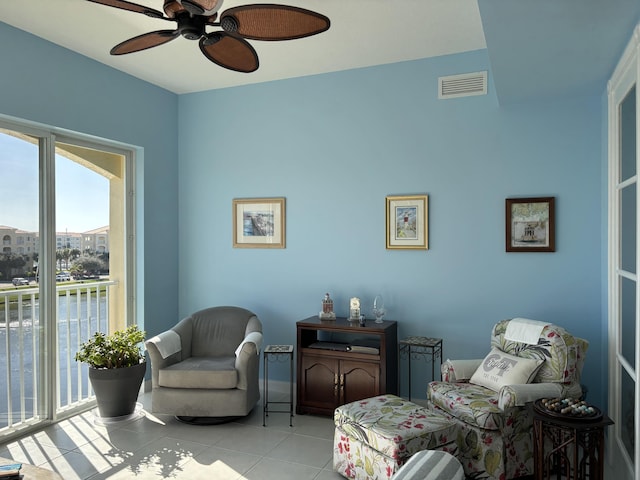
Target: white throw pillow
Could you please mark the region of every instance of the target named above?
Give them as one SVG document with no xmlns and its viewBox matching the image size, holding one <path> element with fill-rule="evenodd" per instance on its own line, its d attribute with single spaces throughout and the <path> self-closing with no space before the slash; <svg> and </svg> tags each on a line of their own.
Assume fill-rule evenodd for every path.
<svg viewBox="0 0 640 480">
<path fill-rule="evenodd" d="M 523 358 L 508 354 L 494 347 L 491 352 L 487 355 L 470 379 L 470 383 L 486 387 L 497 392 L 505 385 L 522 384 L 531 383 L 537 371 L 541 366 L 544 360 Z"/>
</svg>

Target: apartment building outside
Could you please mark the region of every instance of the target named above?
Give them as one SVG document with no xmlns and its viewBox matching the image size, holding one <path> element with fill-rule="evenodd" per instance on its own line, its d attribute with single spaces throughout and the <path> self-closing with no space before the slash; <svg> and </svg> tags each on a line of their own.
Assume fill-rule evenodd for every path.
<svg viewBox="0 0 640 480">
<path fill-rule="evenodd" d="M 39 251 L 39 237 L 37 232 L 29 232 L 8 226 L 0 225 L 0 237 L 2 240 L 2 248 L 1 253 L 6 254 L 13 253 L 31 255 Z"/>
<path fill-rule="evenodd" d="M 99 228 L 84 232 L 56 232 L 56 249 L 76 249 L 82 252 L 89 251 L 96 253 L 109 253 L 109 225 Z M 30 232 L 9 226 L 0 225 L 0 237 L 2 240 L 2 249 L 0 253 L 7 254 L 21 254 L 31 255 L 38 252 L 40 245 L 38 232 Z"/>
</svg>

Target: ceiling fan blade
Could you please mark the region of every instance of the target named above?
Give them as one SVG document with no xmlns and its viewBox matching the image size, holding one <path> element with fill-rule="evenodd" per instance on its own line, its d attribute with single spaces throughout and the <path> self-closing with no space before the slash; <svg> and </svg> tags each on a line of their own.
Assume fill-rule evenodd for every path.
<svg viewBox="0 0 640 480">
<path fill-rule="evenodd" d="M 127 40 L 115 46 L 110 51 L 111 55 L 120 55 L 127 54 L 151 48 L 168 42 L 176 38 L 180 35 L 178 30 L 161 30 L 140 35 Z"/>
<path fill-rule="evenodd" d="M 270 4 L 255 4 L 231 8 L 223 12 L 221 16 L 221 26 L 225 31 L 239 35 L 245 38 L 257 40 L 287 40 L 301 38 L 321 33 L 329 29 L 331 21 L 326 16 L 309 10 L 291 6 Z"/>
<path fill-rule="evenodd" d="M 249 43 L 243 39 L 229 34 L 225 32 L 215 32 L 201 38 L 199 45 L 202 52 L 209 60 L 222 67 L 239 72 L 248 73 L 258 70 L 259 64 L 257 53 Z"/>
<path fill-rule="evenodd" d="M 121 9 L 138 13 L 141 13 L 150 17 L 157 18 L 166 19 L 161 11 L 152 9 L 148 7 L 137 4 L 124 0 L 87 0 L 91 2 Z"/>
</svg>

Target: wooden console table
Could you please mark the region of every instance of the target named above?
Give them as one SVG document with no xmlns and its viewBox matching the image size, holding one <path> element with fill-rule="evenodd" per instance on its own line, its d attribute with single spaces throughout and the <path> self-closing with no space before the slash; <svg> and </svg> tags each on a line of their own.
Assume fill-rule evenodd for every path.
<svg viewBox="0 0 640 480">
<path fill-rule="evenodd" d="M 386 393 L 397 394 L 397 322 L 386 320 L 380 324 L 368 319 L 362 327 L 358 322 L 350 322 L 345 318 L 337 318 L 333 320 L 320 320 L 316 315 L 297 322 L 297 403 L 296 410 L 298 414 L 310 413 L 324 415 L 333 415 L 334 409 L 340 405 Z"/>
</svg>

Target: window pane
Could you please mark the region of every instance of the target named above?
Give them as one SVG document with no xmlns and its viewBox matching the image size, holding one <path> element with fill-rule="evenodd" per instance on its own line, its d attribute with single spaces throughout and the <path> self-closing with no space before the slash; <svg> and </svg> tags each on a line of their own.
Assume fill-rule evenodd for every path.
<svg viewBox="0 0 640 480">
<path fill-rule="evenodd" d="M 108 269 L 108 246 L 106 242 L 109 232 L 109 180 L 89 167 L 91 163 L 64 149 L 64 145 L 58 144 L 56 159 L 56 249 L 58 282 L 71 281 L 70 274 L 79 274 L 93 276 L 106 273 Z"/>
<path fill-rule="evenodd" d="M 634 86 L 627 95 L 620 107 L 620 141 L 621 181 L 628 179 L 636 174 L 636 91 Z"/>
<path fill-rule="evenodd" d="M 635 319 L 636 297 L 636 283 L 626 278 L 622 278 L 621 285 L 621 302 L 620 306 L 621 310 L 620 329 L 620 353 L 631 366 L 635 369 L 635 336 L 636 326 Z"/>
<path fill-rule="evenodd" d="M 39 139 L 8 130 L 0 129 L 0 226 L 0 238 L 2 245 L 0 258 L 0 430 L 8 426 L 39 415 L 37 400 L 41 390 L 37 382 L 40 370 L 39 336 L 41 332 L 36 295 L 36 271 L 39 255 Z"/>
<path fill-rule="evenodd" d="M 635 442 L 634 423 L 634 411 L 635 399 L 634 384 L 633 380 L 624 369 L 621 369 L 621 390 L 620 394 L 621 410 L 621 415 L 620 434 L 622 442 L 630 458 L 634 459 L 634 446 Z"/>
<path fill-rule="evenodd" d="M 627 272 L 636 273 L 636 206 L 636 200 L 637 188 L 635 183 L 628 186 L 621 191 L 621 210 L 620 227 L 621 268 Z"/>
<path fill-rule="evenodd" d="M 57 333 L 60 365 L 58 401 L 60 406 L 65 407 L 90 396 L 86 365 L 73 361 L 78 345 L 98 331 L 108 332 L 111 313 L 108 306 L 107 288 L 112 295 L 115 287 L 96 287 L 109 278 L 110 193 L 110 178 L 114 178 L 112 171 L 121 171 L 120 164 L 111 165 L 112 154 L 57 141 L 55 163 L 56 175 L 56 280 L 58 293 L 57 306 Z M 92 285 L 90 290 L 75 290 L 78 281 L 83 285 Z M 114 202 L 119 206 L 123 202 Z"/>
</svg>

